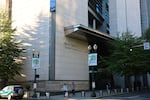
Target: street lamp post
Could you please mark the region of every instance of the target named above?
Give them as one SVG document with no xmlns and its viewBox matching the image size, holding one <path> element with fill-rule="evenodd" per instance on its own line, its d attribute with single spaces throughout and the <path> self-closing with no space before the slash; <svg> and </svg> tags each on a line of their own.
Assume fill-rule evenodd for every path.
<svg viewBox="0 0 150 100">
<path fill-rule="evenodd" d="M 34 70 L 34 79 L 33 88 L 34 92 L 33 97 L 35 98 L 38 96 L 36 95 L 37 83 L 36 78 L 39 78 L 39 74 L 38 76 L 36 72 L 38 70 L 36 69 L 40 67 L 40 60 L 39 56 L 40 54 L 38 50 L 37 52 L 34 48 L 32 51 L 32 67 Z"/>
<path fill-rule="evenodd" d="M 89 52 L 88 57 L 88 62 L 89 70 L 91 67 L 92 71 L 91 72 L 90 71 L 91 75 L 92 80 L 91 78 L 92 82 L 92 92 L 91 97 L 96 97 L 95 88 L 95 79 L 94 74 L 95 76 L 95 70 L 94 70 L 96 66 L 97 68 L 97 50 L 98 46 L 95 44 L 94 43 L 93 48 L 90 44 L 88 47 Z"/>
<path fill-rule="evenodd" d="M 37 97 L 36 92 L 37 85 L 36 78 L 36 69 L 34 69 L 34 81 L 33 86 L 34 92 L 33 97 L 36 98 Z"/>
</svg>

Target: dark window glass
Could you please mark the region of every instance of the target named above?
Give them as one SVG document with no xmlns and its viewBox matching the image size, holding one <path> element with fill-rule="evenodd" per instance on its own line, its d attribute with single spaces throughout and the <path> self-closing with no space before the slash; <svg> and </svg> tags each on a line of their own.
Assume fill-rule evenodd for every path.
<svg viewBox="0 0 150 100">
<path fill-rule="evenodd" d="M 105 24 L 107 25 L 107 28 L 109 28 L 109 24 Z"/>
<path fill-rule="evenodd" d="M 55 12 L 56 10 L 56 0 L 51 0 L 50 3 L 50 10 L 51 12 Z"/>
<path fill-rule="evenodd" d="M 107 30 L 107 34 L 110 34 L 109 30 Z"/>
<path fill-rule="evenodd" d="M 109 7 L 107 3 L 106 6 L 106 10 L 109 11 Z"/>
<path fill-rule="evenodd" d="M 101 16 L 102 14 L 102 0 L 89 0 L 88 4 L 91 9 L 97 14 Z"/>
</svg>

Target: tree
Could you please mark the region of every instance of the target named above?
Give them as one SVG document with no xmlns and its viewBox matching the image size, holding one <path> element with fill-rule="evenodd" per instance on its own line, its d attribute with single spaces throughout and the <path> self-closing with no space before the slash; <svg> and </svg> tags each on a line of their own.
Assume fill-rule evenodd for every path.
<svg viewBox="0 0 150 100">
<path fill-rule="evenodd" d="M 150 26 L 143 34 L 143 39 L 147 40 L 145 41 L 150 41 Z"/>
<path fill-rule="evenodd" d="M 4 12 L 0 12 L 0 78 L 4 83 L 5 84 L 7 83 L 9 79 L 15 79 L 13 78 L 17 75 L 20 75 L 20 72 L 22 68 L 21 67 L 22 63 L 23 64 L 22 54 L 24 49 L 23 50 L 21 42 L 18 42 L 15 38 L 14 33 L 16 30 L 17 29 L 13 29 L 11 25 L 12 25 L 12 21 L 9 19 L 8 14 Z"/>
<path fill-rule="evenodd" d="M 146 66 L 147 72 L 150 72 L 150 66 L 149 68 L 150 62 L 149 60 L 150 56 L 150 50 L 145 50 L 144 56 L 146 60 L 145 60 L 144 64 L 145 62 Z M 143 37 L 142 37 L 144 41 L 149 42 L 150 42 L 150 27 L 143 33 Z"/>
<path fill-rule="evenodd" d="M 106 59 L 107 67 L 108 65 L 107 70 L 108 70 L 114 74 L 118 74 L 122 76 L 126 76 L 126 77 L 142 75 L 143 74 L 150 70 L 149 66 L 150 62 L 149 60 L 150 56 L 150 52 L 148 51 L 144 51 L 143 47 L 140 46 L 138 47 L 139 44 L 144 44 L 142 43 L 142 39 L 141 37 L 139 38 L 132 35 L 128 32 L 124 33 L 123 32 L 122 36 L 116 38 L 116 40 L 112 41 L 112 46 L 113 46 L 112 50 L 112 54 L 108 57 Z M 132 48 L 132 52 L 131 50 Z"/>
</svg>

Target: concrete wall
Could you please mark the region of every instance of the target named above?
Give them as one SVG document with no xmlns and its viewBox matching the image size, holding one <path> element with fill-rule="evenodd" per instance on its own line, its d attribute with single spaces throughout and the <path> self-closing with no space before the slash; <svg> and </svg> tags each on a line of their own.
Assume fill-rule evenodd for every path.
<svg viewBox="0 0 150 100">
<path fill-rule="evenodd" d="M 40 82 L 39 80 L 37 87 L 38 87 L 37 91 L 43 91 L 43 92 L 47 91 L 54 92 L 58 92 L 62 91 L 62 88 L 63 86 L 65 82 L 68 87 L 68 90 L 71 91 L 71 87 L 72 81 L 42 81 Z M 88 83 L 87 81 L 74 81 L 76 87 L 76 91 L 84 90 L 88 90 L 88 86 L 89 88 Z"/>
<path fill-rule="evenodd" d="M 78 24 L 82 24 L 86 26 L 88 26 L 88 0 L 58 0 L 60 1 L 56 1 L 56 44 L 55 48 L 56 52 L 55 65 L 55 79 L 58 80 L 88 80 L 89 78 L 88 72 L 87 57 L 88 52 L 87 47 L 88 46 L 87 41 L 82 41 L 70 38 L 65 37 L 64 31 L 64 27 Z"/>
<path fill-rule="evenodd" d="M 0 0 L 0 11 L 2 9 L 3 11 L 6 7 L 6 0 Z"/>
<path fill-rule="evenodd" d="M 132 33 L 136 36 L 141 36 L 141 23 L 140 6 L 140 0 L 112 0 L 114 1 L 110 0 L 109 0 L 110 10 L 109 8 L 110 12 L 110 32 L 112 36 L 117 36 L 117 34 L 122 34 L 120 33 L 126 32 L 128 31 Z M 115 25 L 117 26 L 112 26 Z"/>
<path fill-rule="evenodd" d="M 110 31 L 110 35 L 115 37 L 117 34 L 117 10 L 116 12 L 117 7 L 116 0 L 109 0 L 109 19 Z"/>
<path fill-rule="evenodd" d="M 87 42 L 69 38 L 65 37 L 64 32 L 64 27 L 72 25 L 81 24 L 88 26 L 88 0 L 83 0 L 82 2 L 79 0 L 73 1 L 75 0 L 63 0 L 59 1 L 56 1 L 56 41 L 55 48 L 56 52 L 55 57 L 55 79 L 58 80 L 88 80 L 89 78 L 88 72 L 87 57 L 88 52 L 87 49 Z M 50 14 L 49 10 L 50 4 L 49 0 L 17 0 L 13 0 L 12 7 L 12 16 L 13 22 L 14 20 L 13 26 L 17 28 L 16 37 L 17 35 L 18 39 L 23 40 L 24 46 L 26 47 L 27 51 L 25 55 L 26 56 L 25 65 L 23 66 L 24 70 L 22 73 L 26 76 L 22 79 L 31 80 L 35 79 L 34 78 L 34 71 L 32 68 L 31 59 L 32 61 L 32 49 L 36 49 L 36 50 L 40 51 L 41 68 L 36 70 L 38 75 L 39 73 L 40 77 L 38 80 L 48 80 L 49 74 L 49 41 L 49 31 L 50 27 L 49 22 L 51 22 L 50 19 Z"/>
<path fill-rule="evenodd" d="M 23 68 L 23 72 L 21 73 L 25 76 L 19 79 L 33 80 L 34 78 L 34 71 L 32 68 L 32 62 L 31 64 L 32 58 L 32 49 L 38 50 L 40 52 L 41 68 L 39 69 L 37 69 L 37 74 L 41 75 L 40 76 L 39 80 L 48 80 L 48 70 L 49 62 L 48 64 L 49 48 L 49 0 L 12 0 L 12 13 L 13 27 L 16 27 L 17 31 L 16 32 L 16 36 L 20 41 L 21 39 L 26 49 L 25 57 L 26 59 Z"/>
<path fill-rule="evenodd" d="M 17 30 L 15 34 L 17 39 L 22 41 L 25 48 L 26 48 L 24 67 L 23 65 L 22 77 L 16 78 L 23 82 L 26 81 L 32 82 L 34 79 L 34 71 L 32 68 L 32 50 L 34 49 L 39 51 L 40 53 L 40 65 L 41 65 L 39 69 L 37 69 L 37 74 L 41 75 L 40 76 L 37 80 L 38 84 L 38 90 L 45 89 L 56 90 L 56 91 L 60 90 L 60 86 L 65 82 L 65 83 L 70 84 L 73 80 L 77 85 L 78 83 L 78 89 L 88 89 L 88 83 L 89 77 L 87 61 L 88 61 L 88 52 L 87 48 L 88 44 L 87 41 L 83 41 L 70 38 L 66 37 L 64 33 L 64 27 L 72 25 L 81 24 L 88 26 L 88 0 L 57 0 L 56 3 L 56 33 L 50 33 L 51 25 L 51 12 L 49 11 L 50 7 L 50 0 L 12 0 L 12 13 L 13 27 L 16 27 Z M 55 79 L 57 81 L 49 81 L 49 55 L 49 49 L 51 38 L 50 39 L 50 34 L 54 34 L 56 35 L 55 44 Z"/>
<path fill-rule="evenodd" d="M 146 1 L 150 1 L 148 0 L 141 0 L 141 22 L 142 32 L 144 32 L 148 29 L 149 25 L 149 16 L 148 13 L 149 15 L 148 11 L 148 7 L 149 3 Z"/>
</svg>

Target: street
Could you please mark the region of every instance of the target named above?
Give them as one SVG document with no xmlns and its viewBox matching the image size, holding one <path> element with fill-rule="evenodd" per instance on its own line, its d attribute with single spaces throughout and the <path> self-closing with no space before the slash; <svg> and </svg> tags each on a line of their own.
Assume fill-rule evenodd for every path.
<svg viewBox="0 0 150 100">
<path fill-rule="evenodd" d="M 99 100 L 150 100 L 150 92 L 146 92 L 144 93 L 138 93 L 130 94 L 120 95 L 114 96 L 104 97 Z"/>
<path fill-rule="evenodd" d="M 90 94 L 86 95 L 86 97 L 82 97 L 78 94 L 74 97 L 72 97 L 64 98 L 63 95 L 59 95 L 53 96 L 48 99 L 44 98 L 38 98 L 40 99 L 36 98 L 38 99 L 29 98 L 28 100 L 35 100 L 39 99 L 37 100 L 150 100 L 150 92 L 143 92 L 139 93 L 132 93 L 126 94 L 128 93 L 115 95 L 111 96 L 108 96 L 98 97 L 98 94 L 96 98 L 92 98 L 88 95 Z M 23 98 L 25 99 L 21 99 L 23 100 L 27 100 L 26 98 Z M 1 100 L 8 100 L 6 99 L 0 99 Z M 15 100 L 17 99 L 13 99 L 11 100 Z"/>
</svg>

